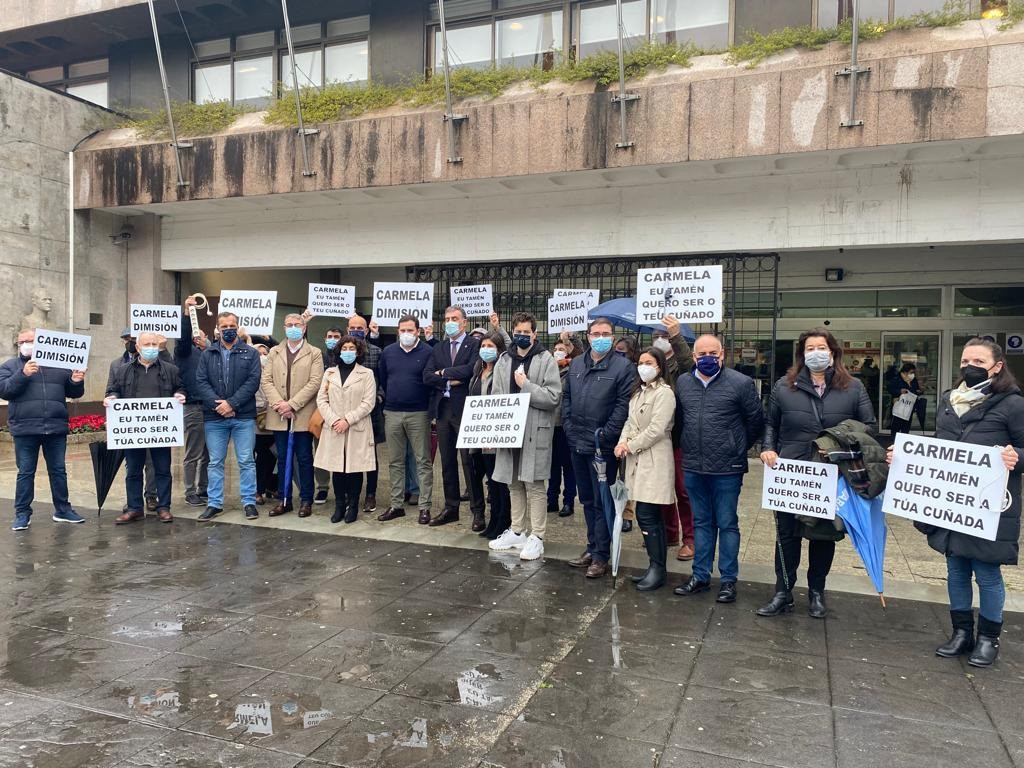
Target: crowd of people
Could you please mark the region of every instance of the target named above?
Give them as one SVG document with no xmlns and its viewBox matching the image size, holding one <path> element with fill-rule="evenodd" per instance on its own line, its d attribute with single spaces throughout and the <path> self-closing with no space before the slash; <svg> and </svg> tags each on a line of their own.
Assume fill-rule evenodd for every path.
<svg viewBox="0 0 1024 768">
<path fill-rule="evenodd" d="M 650 564 L 634 581 L 637 591 L 657 590 L 666 584 L 668 553 L 693 562 L 691 575 L 673 591 L 686 598 L 709 591 L 717 552 L 718 603 L 736 602 L 739 571 L 738 502 L 751 451 L 760 444 L 762 463 L 811 458 L 812 442 L 824 430 L 854 423 L 864 436 L 877 432 L 875 411 L 866 388 L 843 364 L 843 346 L 826 328 L 814 328 L 799 336 L 792 368 L 774 385 L 766 410 L 751 377 L 726 365 L 726 352 L 719 337 L 704 334 L 688 345 L 675 318 L 666 316 L 648 348 L 640 348 L 635 337 L 617 337 L 611 320 L 594 318 L 583 337 L 562 333 L 550 352 L 538 339 L 537 319 L 525 311 L 512 317 L 509 334 L 494 314 L 488 327 L 470 328 L 464 309 L 453 305 L 445 310 L 442 340 L 410 314 L 399 319 L 397 341 L 382 348 L 373 343 L 377 328 L 358 315 L 326 332 L 322 350 L 307 337 L 308 314 L 285 316 L 282 343 L 249 338 L 230 311 L 217 315 L 215 339 L 193 330 L 185 311 L 182 337 L 171 354 L 156 334 L 125 335 L 125 355 L 111 364 L 105 398 L 175 397 L 185 405 L 184 502 L 204 508 L 197 521 L 210 522 L 224 511 L 225 458 L 233 443 L 243 512 L 251 520 L 271 501 L 270 517 L 294 511 L 292 483 L 298 486 L 298 516 L 305 517 L 334 490 L 333 523 L 351 523 L 368 513 L 384 524 L 415 510 L 419 524 L 436 527 L 459 521 L 462 501 L 469 501 L 472 530 L 489 540 L 490 550 L 515 552 L 526 561 L 543 557 L 548 514 L 571 516 L 578 497 L 586 523 L 586 549 L 567 564 L 595 580 L 609 571 L 611 535 L 602 504 L 597 457 L 603 458 L 608 481 L 622 475 L 630 497 L 628 514 L 640 530 Z M 970 664 L 990 666 L 998 653 L 1004 594 L 1000 565 L 1017 563 L 1024 422 L 1024 399 L 998 344 L 973 338 L 963 350 L 960 381 L 938 405 L 937 437 L 998 447 L 1010 476 L 1009 499 L 995 542 L 924 525 L 929 544 L 947 558 L 953 637 L 935 652 L 944 657 L 970 653 Z M 69 504 L 64 459 L 67 429 L 66 398 L 82 397 L 85 372 L 40 367 L 31 360 L 33 331 L 18 336 L 18 356 L 0 366 L 0 396 L 7 400 L 18 465 L 14 530 L 25 530 L 31 522 L 34 474 L 40 448 L 47 462 L 57 522 L 83 522 Z M 770 618 L 790 612 L 804 540 L 807 544 L 808 613 L 819 619 L 827 614 L 825 588 L 838 537 L 792 515 L 776 512 L 775 590 L 756 614 Z M 521 447 L 458 450 L 457 440 L 467 396 L 529 394 Z M 148 507 L 163 522 L 172 522 L 170 447 L 127 450 L 127 504 L 117 523 L 143 521 Z M 376 496 L 381 442 L 387 444 L 388 475 L 387 504 L 378 514 Z M 981 590 L 978 635 L 974 637 L 972 574 Z M 439 454 L 443 497 L 434 502 L 434 450 Z M 912 391 L 912 368 L 900 380 Z"/>
</svg>

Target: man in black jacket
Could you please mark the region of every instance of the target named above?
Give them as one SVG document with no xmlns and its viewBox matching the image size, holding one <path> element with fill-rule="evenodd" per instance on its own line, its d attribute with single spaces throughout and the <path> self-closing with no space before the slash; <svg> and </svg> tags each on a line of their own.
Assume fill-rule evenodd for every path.
<svg viewBox="0 0 1024 768">
<path fill-rule="evenodd" d="M 677 595 L 692 595 L 709 589 L 717 538 L 721 582 L 717 602 L 735 602 L 740 538 L 737 513 L 738 500 L 744 475 L 748 469 L 747 452 L 761 438 L 764 427 L 764 416 L 753 380 L 735 370 L 724 368 L 724 349 L 719 339 L 712 335 L 702 335 L 694 343 L 695 370 L 677 379 L 677 421 L 681 423 L 681 436 L 686 487 L 694 513 L 695 547 L 692 577 L 674 590 Z"/>
<path fill-rule="evenodd" d="M 174 397 L 184 405 L 186 398 L 177 367 L 161 359 L 157 334 L 143 331 L 137 339 L 138 357 L 118 368 L 107 388 L 104 406 L 109 407 L 117 398 L 161 398 Z M 158 502 L 157 513 L 160 522 L 171 523 L 173 519 L 170 511 L 171 485 L 171 447 L 162 446 L 126 449 L 126 480 L 127 508 L 114 522 L 120 525 L 145 519 L 143 492 L 143 469 L 148 455 L 152 462 Z"/>
<path fill-rule="evenodd" d="M 424 383 L 431 387 L 430 415 L 436 422 L 438 445 L 441 458 L 445 508 L 430 521 L 431 527 L 458 521 L 461 494 L 459 477 L 460 467 L 456 445 L 469 382 L 478 356 L 479 342 L 467 334 L 467 317 L 462 307 L 450 306 L 444 312 L 446 340 L 434 346 L 432 360 L 423 374 Z"/>
<path fill-rule="evenodd" d="M 260 387 L 261 371 L 260 357 L 258 351 L 240 340 L 237 315 L 223 311 L 217 318 L 219 341 L 207 347 L 201 356 L 196 376 L 197 391 L 204 408 L 204 427 L 210 458 L 208 473 L 208 506 L 197 519 L 205 523 L 223 511 L 224 495 L 224 465 L 229 441 L 233 440 L 240 474 L 240 491 L 246 519 L 259 517 L 255 503 L 256 489 L 256 476 L 254 456 L 256 407 L 255 394 Z"/>
<path fill-rule="evenodd" d="M 618 462 L 612 453 L 626 421 L 632 388 L 637 377 L 636 368 L 629 360 L 613 353 L 614 327 L 607 318 L 597 318 L 591 322 L 588 331 L 590 351 L 572 360 L 563 391 L 562 400 L 563 427 L 569 446 L 580 501 L 583 507 L 587 526 L 587 550 L 579 557 L 569 561 L 570 567 L 585 568 L 587 578 L 599 578 L 607 572 L 611 539 L 601 502 L 601 496 L 593 461 L 598 448 L 606 462 L 608 482 L 613 482 L 617 474 Z"/>
<path fill-rule="evenodd" d="M 65 461 L 68 426 L 67 398 L 81 398 L 84 393 L 85 371 L 69 371 L 64 369 L 40 366 L 32 360 L 35 331 L 27 328 L 17 335 L 18 355 L 0 365 L 0 397 L 9 402 L 9 428 L 13 438 L 18 471 L 15 490 L 15 518 L 12 531 L 27 530 L 31 521 L 35 474 L 40 448 L 46 462 L 54 508 L 52 519 L 56 522 L 83 523 L 84 519 L 72 509 L 69 499 Z"/>
<path fill-rule="evenodd" d="M 207 499 L 209 453 L 206 444 L 202 403 L 196 385 L 196 375 L 200 358 L 209 343 L 206 335 L 201 329 L 193 336 L 197 329 L 193 329 L 188 309 L 197 303 L 192 296 L 186 300 L 182 320 L 181 338 L 175 343 L 174 362 L 178 369 L 185 392 L 184 420 L 185 440 L 183 463 L 185 494 L 185 502 L 192 506 L 205 506 Z"/>
</svg>

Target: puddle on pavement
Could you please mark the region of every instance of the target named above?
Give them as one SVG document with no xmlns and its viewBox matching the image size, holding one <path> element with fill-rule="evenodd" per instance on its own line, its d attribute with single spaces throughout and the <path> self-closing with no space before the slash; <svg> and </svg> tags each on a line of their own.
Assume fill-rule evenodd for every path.
<svg viewBox="0 0 1024 768">
<path fill-rule="evenodd" d="M 186 630 L 184 622 L 176 621 L 154 621 L 148 624 L 139 627 L 123 626 L 113 632 L 112 635 L 133 639 L 139 639 L 159 637 L 170 637 L 181 633 Z"/>
<path fill-rule="evenodd" d="M 318 696 L 301 697 L 297 696 L 289 696 L 277 703 L 266 699 L 236 704 L 231 722 L 226 728 L 227 731 L 242 731 L 245 735 L 264 736 L 271 736 L 282 731 L 290 729 L 306 730 L 314 728 L 334 717 L 334 712 L 323 708 Z M 308 703 L 302 700 L 308 698 Z"/>
<path fill-rule="evenodd" d="M 503 701 L 504 697 L 490 694 L 490 681 L 502 679 L 494 664 L 482 664 L 465 671 L 460 675 L 456 682 L 460 702 L 465 705 L 481 708 L 487 708 Z"/>
</svg>

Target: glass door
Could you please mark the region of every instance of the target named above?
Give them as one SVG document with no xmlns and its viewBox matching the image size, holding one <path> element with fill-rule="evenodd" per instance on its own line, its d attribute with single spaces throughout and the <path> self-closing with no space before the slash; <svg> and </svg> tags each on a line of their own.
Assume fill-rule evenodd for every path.
<svg viewBox="0 0 1024 768">
<path fill-rule="evenodd" d="M 912 416 L 910 430 L 915 433 L 932 434 L 934 430 L 937 394 L 940 389 L 941 333 L 925 333 L 883 332 L 881 344 L 881 375 L 879 384 L 881 407 L 878 417 L 880 430 L 891 430 L 893 401 L 898 399 L 902 391 L 911 387 L 901 373 L 903 368 L 913 366 L 911 372 L 919 389 Z"/>
</svg>

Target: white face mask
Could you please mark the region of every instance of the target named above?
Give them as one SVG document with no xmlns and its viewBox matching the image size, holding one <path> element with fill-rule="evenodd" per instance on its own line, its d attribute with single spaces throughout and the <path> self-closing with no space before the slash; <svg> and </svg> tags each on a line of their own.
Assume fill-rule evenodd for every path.
<svg viewBox="0 0 1024 768">
<path fill-rule="evenodd" d="M 671 349 L 671 345 L 668 339 L 664 337 L 657 337 L 652 343 L 652 347 L 659 350 L 663 352 L 667 352 Z"/>
<path fill-rule="evenodd" d="M 19 345 L 19 352 L 22 356 L 27 358 L 31 358 L 34 351 L 34 342 L 24 342 Z"/>
<path fill-rule="evenodd" d="M 658 375 L 658 369 L 654 366 L 646 364 L 642 364 L 637 367 L 639 376 L 644 383 L 649 383 L 655 379 Z"/>
<path fill-rule="evenodd" d="M 566 352 L 562 350 L 555 350 L 553 354 L 555 360 L 558 361 L 564 360 L 567 356 Z"/>
<path fill-rule="evenodd" d="M 406 332 L 399 334 L 399 342 L 402 347 L 407 349 L 411 348 L 415 345 L 417 338 L 415 334 Z"/>
</svg>

